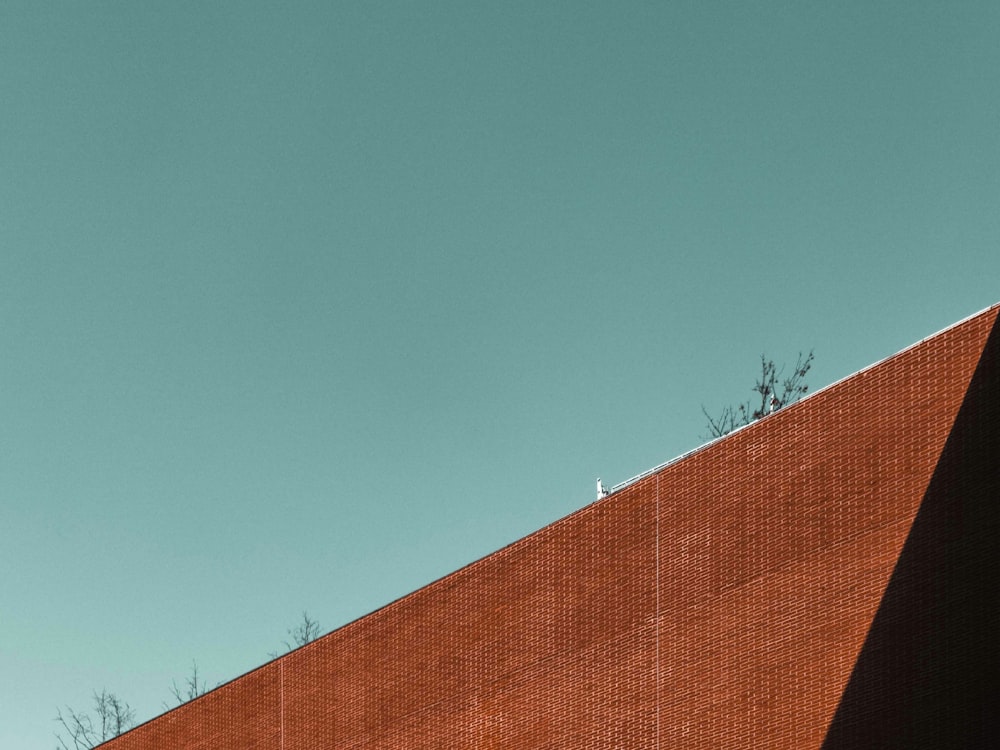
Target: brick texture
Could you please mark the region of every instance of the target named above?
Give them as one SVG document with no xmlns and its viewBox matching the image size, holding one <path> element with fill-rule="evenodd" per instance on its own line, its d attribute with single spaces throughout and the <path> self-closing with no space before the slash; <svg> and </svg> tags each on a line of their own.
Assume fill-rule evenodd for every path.
<svg viewBox="0 0 1000 750">
<path fill-rule="evenodd" d="M 818 748 L 822 745 L 998 315 L 997 306 L 665 467 L 566 518 L 105 744 L 105 750 L 281 750 L 325 748 Z"/>
</svg>

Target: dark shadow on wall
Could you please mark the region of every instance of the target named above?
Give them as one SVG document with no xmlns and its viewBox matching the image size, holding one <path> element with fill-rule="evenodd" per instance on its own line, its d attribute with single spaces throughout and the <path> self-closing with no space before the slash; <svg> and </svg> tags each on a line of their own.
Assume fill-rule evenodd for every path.
<svg viewBox="0 0 1000 750">
<path fill-rule="evenodd" d="M 823 750 L 908 749 L 932 748 L 936 750 L 1000 748 L 1000 620 L 998 610 L 1000 557 L 997 541 L 1000 511 L 1000 325 L 995 323 L 970 385 L 822 746 Z"/>
</svg>

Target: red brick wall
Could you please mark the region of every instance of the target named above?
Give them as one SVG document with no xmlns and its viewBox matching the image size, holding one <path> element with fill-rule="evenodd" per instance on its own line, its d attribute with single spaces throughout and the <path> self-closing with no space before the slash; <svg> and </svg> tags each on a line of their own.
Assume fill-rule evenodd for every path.
<svg viewBox="0 0 1000 750">
<path fill-rule="evenodd" d="M 106 744 L 108 750 L 191 750 L 335 748 L 819 748 L 997 314 L 993 309 L 777 413 L 414 593 Z"/>
</svg>

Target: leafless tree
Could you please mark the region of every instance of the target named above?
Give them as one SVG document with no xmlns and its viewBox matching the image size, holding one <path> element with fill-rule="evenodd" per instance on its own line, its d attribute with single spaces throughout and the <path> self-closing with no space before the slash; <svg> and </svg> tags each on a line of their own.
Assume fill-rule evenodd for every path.
<svg viewBox="0 0 1000 750">
<path fill-rule="evenodd" d="M 293 628 L 288 629 L 287 632 L 292 640 L 283 642 L 286 647 L 287 651 L 291 651 L 316 639 L 321 635 L 320 625 L 318 621 L 311 619 L 306 611 L 303 611 L 301 622 Z M 270 658 L 277 658 L 278 654 L 275 650 L 269 653 Z"/>
<path fill-rule="evenodd" d="M 77 712 L 67 705 L 65 714 L 58 708 L 56 720 L 63 729 L 55 734 L 59 744 L 56 750 L 88 750 L 123 733 L 134 726 L 135 712 L 128 704 L 113 693 L 103 689 L 100 693 L 93 692 L 94 708 L 93 716 L 85 712 Z"/>
<path fill-rule="evenodd" d="M 316 639 L 320 634 L 320 625 L 318 621 L 311 619 L 306 611 L 303 611 L 301 623 L 287 631 L 292 640 L 292 644 L 285 640 L 285 645 L 289 651 L 306 644 Z"/>
<path fill-rule="evenodd" d="M 192 659 L 192 668 L 190 676 L 186 679 L 183 686 L 178 686 L 175 679 L 172 683 L 170 690 L 171 693 L 179 705 L 183 704 L 206 693 L 210 689 L 204 681 L 205 680 L 199 678 L 198 668 L 196 662 Z M 171 708 L 168 704 L 164 702 L 164 708 Z"/>
<path fill-rule="evenodd" d="M 55 750 L 89 750 L 123 733 L 135 725 L 135 710 L 113 693 L 104 690 L 93 693 L 94 705 L 93 716 L 85 712 L 77 712 L 67 705 L 65 713 L 59 708 L 55 719 L 63 729 L 55 734 L 59 744 Z M 197 664 L 193 659 L 191 672 L 182 685 L 172 682 L 170 692 L 179 705 L 186 703 L 206 693 L 211 689 L 199 674 Z M 321 633 L 319 622 L 309 617 L 308 613 L 303 610 L 301 623 L 286 631 L 292 640 L 284 642 L 289 651 L 315 640 Z M 164 703 L 164 708 L 169 709 L 171 705 Z"/>
<path fill-rule="evenodd" d="M 718 417 L 713 417 L 702 405 L 702 410 L 707 420 L 708 438 L 717 438 L 775 411 L 801 398 L 807 391 L 808 387 L 804 380 L 811 367 L 814 355 L 812 350 L 805 356 L 800 352 L 793 370 L 789 376 L 782 379 L 785 368 L 778 369 L 773 361 L 761 354 L 761 371 L 752 389 L 757 395 L 746 402 L 735 406 L 726 406 Z"/>
</svg>

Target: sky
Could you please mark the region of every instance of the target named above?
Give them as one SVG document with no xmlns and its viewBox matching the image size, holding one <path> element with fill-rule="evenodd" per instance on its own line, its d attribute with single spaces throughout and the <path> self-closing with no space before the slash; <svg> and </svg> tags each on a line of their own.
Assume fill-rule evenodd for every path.
<svg viewBox="0 0 1000 750">
<path fill-rule="evenodd" d="M 109 689 L 132 704 L 142 722 L 160 713 L 192 666 L 214 686 L 266 662 L 306 611 L 329 632 L 594 501 L 597 476 L 610 486 L 700 445 L 706 432 L 702 410 L 748 399 L 761 352 L 781 364 L 813 348 L 812 390 L 831 383 L 1000 300 L 1000 4 L 993 2 L 291 2 L 0 2 L 0 749 L 52 750 L 57 707 L 88 710 L 93 690 Z"/>
</svg>

